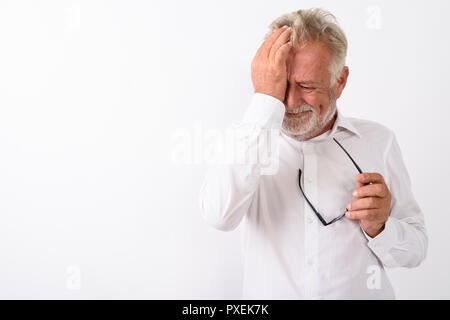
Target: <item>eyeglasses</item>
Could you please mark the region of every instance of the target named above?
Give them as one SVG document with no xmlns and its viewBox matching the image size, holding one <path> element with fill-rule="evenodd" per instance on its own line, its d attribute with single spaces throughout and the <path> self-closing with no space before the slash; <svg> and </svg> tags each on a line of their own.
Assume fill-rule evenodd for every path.
<svg viewBox="0 0 450 320">
<path fill-rule="evenodd" d="M 323 225 L 326 226 L 331 224 L 343 218 L 348 210 L 347 207 L 345 212 L 339 216 L 335 218 L 329 222 L 326 222 L 326 221 L 322 216 L 314 207 L 306 196 L 302 188 L 301 183 L 301 177 L 302 171 L 303 170 L 299 169 L 299 174 L 298 181 L 301 192 L 309 205 Z M 362 171 L 360 168 L 350 155 L 340 143 L 334 138 L 333 139 L 340 147 L 346 154 L 352 162 L 361 175 Z"/>
</svg>

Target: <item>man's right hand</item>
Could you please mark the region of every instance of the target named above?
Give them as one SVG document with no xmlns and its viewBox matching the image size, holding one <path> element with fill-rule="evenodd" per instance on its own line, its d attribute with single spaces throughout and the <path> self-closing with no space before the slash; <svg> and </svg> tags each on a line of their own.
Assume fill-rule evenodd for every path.
<svg viewBox="0 0 450 320">
<path fill-rule="evenodd" d="M 291 45 L 288 41 L 291 33 L 291 28 L 285 26 L 273 31 L 267 38 L 259 48 L 252 62 L 251 70 L 252 80 L 255 92 L 269 95 L 274 97 L 283 102 L 285 98 L 287 83 L 287 79 L 286 60 L 291 49 Z"/>
</svg>

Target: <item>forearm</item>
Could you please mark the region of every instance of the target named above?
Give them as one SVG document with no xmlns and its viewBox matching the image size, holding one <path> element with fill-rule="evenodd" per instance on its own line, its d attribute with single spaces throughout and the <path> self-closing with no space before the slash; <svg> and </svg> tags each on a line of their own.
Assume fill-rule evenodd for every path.
<svg viewBox="0 0 450 320">
<path fill-rule="evenodd" d="M 277 169 L 266 165 L 267 158 L 261 162 L 261 154 L 267 154 L 269 149 L 272 155 L 277 156 L 273 149 L 277 147 L 278 134 L 270 134 L 274 129 L 276 133 L 280 128 L 284 112 L 283 104 L 278 100 L 266 95 L 256 94 L 241 123 L 233 126 L 227 131 L 231 141 L 232 149 L 225 152 L 224 156 L 228 156 L 227 163 L 220 165 L 213 165 L 209 167 L 202 185 L 199 198 L 202 215 L 206 222 L 216 228 L 224 231 L 236 228 L 249 208 L 254 195 L 259 183 L 260 176 L 266 173 L 267 169 Z M 277 159 L 268 159 L 276 162 Z M 233 153 L 231 158 L 229 152 Z"/>
</svg>

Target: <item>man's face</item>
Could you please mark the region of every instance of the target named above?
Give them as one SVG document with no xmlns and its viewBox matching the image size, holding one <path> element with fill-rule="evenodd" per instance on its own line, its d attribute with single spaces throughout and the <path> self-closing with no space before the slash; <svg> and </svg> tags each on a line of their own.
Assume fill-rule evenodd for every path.
<svg viewBox="0 0 450 320">
<path fill-rule="evenodd" d="M 285 116 L 283 122 L 283 130 L 288 134 L 300 140 L 307 140 L 325 131 L 333 118 L 336 108 L 336 100 L 334 90 L 330 88 L 330 79 L 329 67 L 333 57 L 330 49 L 324 44 L 320 42 L 306 43 L 303 47 L 297 46 L 293 47 L 286 62 L 287 68 L 288 85 L 284 102 L 286 109 Z"/>
</svg>

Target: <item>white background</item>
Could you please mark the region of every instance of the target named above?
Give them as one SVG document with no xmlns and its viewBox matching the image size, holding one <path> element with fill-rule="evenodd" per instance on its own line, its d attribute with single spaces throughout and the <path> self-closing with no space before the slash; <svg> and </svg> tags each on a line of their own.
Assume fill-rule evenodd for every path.
<svg viewBox="0 0 450 320">
<path fill-rule="evenodd" d="M 389 272 L 398 298 L 450 298 L 450 219 L 448 182 L 450 178 L 449 129 L 450 106 L 449 101 L 449 1 L 181 1 L 0 1 L 0 298 L 115 299 L 209 299 L 240 298 L 242 274 L 240 240 L 240 229 L 226 233 L 210 228 L 201 219 L 197 195 L 206 168 L 199 148 L 206 129 L 223 129 L 241 117 L 251 98 L 250 63 L 271 22 L 281 14 L 302 8 L 319 7 L 329 10 L 337 16 L 349 40 L 348 63 L 350 70 L 348 85 L 337 105 L 345 115 L 374 120 L 391 128 L 397 135 L 413 185 L 413 190 L 425 216 L 430 241 L 427 260 L 416 269 L 397 269 Z M 192 135 L 191 148 L 197 156 L 182 164 L 173 160 L 174 133 L 180 130 Z"/>
</svg>

